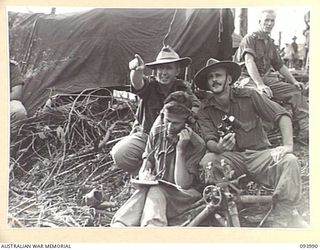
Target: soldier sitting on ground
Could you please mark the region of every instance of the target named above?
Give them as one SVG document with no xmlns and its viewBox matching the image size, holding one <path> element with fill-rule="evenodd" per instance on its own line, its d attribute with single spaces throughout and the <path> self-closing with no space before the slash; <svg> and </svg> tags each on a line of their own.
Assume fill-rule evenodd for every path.
<svg viewBox="0 0 320 250">
<path fill-rule="evenodd" d="M 293 215 L 297 213 L 295 207 L 300 200 L 301 191 L 300 170 L 298 159 L 293 153 L 293 142 L 291 116 L 285 109 L 265 96 L 250 88 L 236 88 L 232 86 L 238 79 L 241 73 L 240 65 L 230 61 L 220 61 L 209 59 L 206 67 L 202 68 L 195 76 L 195 83 L 198 87 L 206 92 L 198 113 L 198 119 L 207 147 L 207 152 L 199 164 L 205 169 L 210 162 L 216 182 L 222 181 L 223 173 L 221 166 L 222 159 L 234 172 L 235 178 L 245 174 L 257 183 L 274 188 L 272 210 L 266 221 L 265 226 L 272 227 L 292 227 L 291 222 Z M 262 125 L 262 120 L 275 123 L 279 127 L 282 138 L 282 145 L 275 148 L 271 147 Z M 235 117 L 238 125 L 233 132 L 220 136 L 218 130 L 224 115 Z"/>
<path fill-rule="evenodd" d="M 170 219 L 188 210 L 192 204 L 200 199 L 202 195 L 195 189 L 199 183 L 199 162 L 205 152 L 205 146 L 204 142 L 199 135 L 194 132 L 188 124 L 189 119 L 192 114 L 191 110 L 192 104 L 192 99 L 188 94 L 181 91 L 177 91 L 169 95 L 161 112 L 160 117 L 161 123 L 155 122 L 151 130 L 145 152 L 143 164 L 139 172 L 139 179 L 142 183 L 131 197 L 117 212 L 112 219 L 111 226 L 115 227 L 126 226 L 165 226 L 170 225 Z M 147 185 L 148 181 L 152 181 L 150 185 Z"/>
</svg>

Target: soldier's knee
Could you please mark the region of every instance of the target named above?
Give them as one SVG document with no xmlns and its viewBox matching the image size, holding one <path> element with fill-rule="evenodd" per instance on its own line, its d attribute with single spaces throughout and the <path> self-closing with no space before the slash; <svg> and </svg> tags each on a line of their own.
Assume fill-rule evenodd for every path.
<svg viewBox="0 0 320 250">
<path fill-rule="evenodd" d="M 122 157 L 125 155 L 126 151 L 126 149 L 119 144 L 116 144 L 112 149 L 110 152 L 111 155 L 114 161 L 117 162 L 121 161 Z"/>
<path fill-rule="evenodd" d="M 284 161 L 289 163 L 289 165 L 297 165 L 297 167 L 299 163 L 298 159 L 294 154 L 290 153 L 291 154 L 286 154 L 284 158 Z"/>
<path fill-rule="evenodd" d="M 286 154 L 283 160 L 281 165 L 282 167 L 282 171 L 286 172 L 288 174 L 299 175 L 300 177 L 300 165 L 298 159 L 294 154 L 290 153 L 291 154 Z"/>
<path fill-rule="evenodd" d="M 131 144 L 129 144 L 121 142 L 121 143 L 115 145 L 112 149 L 110 153 L 115 164 L 120 168 L 128 172 L 129 173 L 136 173 L 140 167 L 142 163 L 142 152 L 137 152 L 133 149 Z"/>
<path fill-rule="evenodd" d="M 11 119 L 14 123 L 14 121 L 22 120 L 27 118 L 27 112 L 24 106 L 20 101 L 16 100 L 12 100 L 11 102 L 10 100 L 10 115 Z"/>
</svg>

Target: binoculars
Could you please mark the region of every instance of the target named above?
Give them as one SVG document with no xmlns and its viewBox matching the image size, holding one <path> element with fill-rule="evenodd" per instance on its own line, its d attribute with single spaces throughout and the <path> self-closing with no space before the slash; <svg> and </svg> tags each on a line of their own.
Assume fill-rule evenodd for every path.
<svg viewBox="0 0 320 250">
<path fill-rule="evenodd" d="M 234 133 L 234 129 L 240 128 L 241 127 L 239 121 L 233 116 L 229 116 L 225 115 L 222 119 L 222 121 L 220 125 L 218 127 L 218 135 L 221 137 L 223 137 L 230 133 Z"/>
</svg>

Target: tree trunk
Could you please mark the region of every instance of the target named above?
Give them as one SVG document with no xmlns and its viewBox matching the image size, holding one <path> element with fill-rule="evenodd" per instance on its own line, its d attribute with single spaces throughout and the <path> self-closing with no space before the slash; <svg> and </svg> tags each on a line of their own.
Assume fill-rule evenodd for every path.
<svg viewBox="0 0 320 250">
<path fill-rule="evenodd" d="M 248 9 L 246 8 L 241 8 L 239 19 L 240 25 L 240 35 L 243 37 L 247 34 L 248 30 Z"/>
</svg>

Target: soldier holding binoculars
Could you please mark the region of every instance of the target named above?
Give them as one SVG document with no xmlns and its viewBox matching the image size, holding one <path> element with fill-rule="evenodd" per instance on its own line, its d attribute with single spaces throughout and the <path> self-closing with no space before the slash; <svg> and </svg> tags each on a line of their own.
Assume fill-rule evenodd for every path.
<svg viewBox="0 0 320 250">
<path fill-rule="evenodd" d="M 296 212 L 295 208 L 300 198 L 300 170 L 297 157 L 293 155 L 293 142 L 291 116 L 285 109 L 265 96 L 252 89 L 246 88 L 233 88 L 233 84 L 240 77 L 240 65 L 231 61 L 218 61 L 214 59 L 209 59 L 206 67 L 202 68 L 195 76 L 195 84 L 201 89 L 206 91 L 205 97 L 202 101 L 198 114 L 199 122 L 207 148 L 207 152 L 199 164 L 205 168 L 211 161 L 214 178 L 218 183 L 223 177 L 221 162 L 222 158 L 234 171 L 235 177 L 245 174 L 257 183 L 274 188 L 273 199 L 273 209 L 265 224 L 269 227 L 289 227 L 293 216 Z M 273 149 L 263 128 L 262 120 L 274 122 L 279 126 L 282 138 L 282 145 Z M 225 115 L 233 116 L 241 126 L 235 126 L 227 133 L 221 133 L 221 123 Z"/>
</svg>

